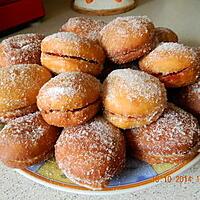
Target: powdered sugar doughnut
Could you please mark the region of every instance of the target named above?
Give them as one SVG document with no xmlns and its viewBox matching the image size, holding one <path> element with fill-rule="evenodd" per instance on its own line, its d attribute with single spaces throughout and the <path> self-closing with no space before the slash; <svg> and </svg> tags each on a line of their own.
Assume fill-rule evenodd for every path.
<svg viewBox="0 0 200 200">
<path fill-rule="evenodd" d="M 165 110 L 163 114 L 157 121 L 152 123 L 149 125 L 139 128 L 128 130 L 126 132 L 127 140 L 131 148 L 132 155 L 140 159 L 152 164 L 159 163 L 179 163 L 183 161 L 191 159 L 197 154 L 200 147 L 200 128 L 197 119 L 190 114 L 177 107 L 172 104 L 168 104 L 168 106 Z"/>
<path fill-rule="evenodd" d="M 41 43 L 42 39 L 46 36 L 39 34 L 30 33 L 28 34 L 22 34 L 10 37 L 4 40 L 0 43 L 0 65 L 1 67 L 5 67 L 10 65 L 21 64 L 40 64 L 41 48 Z"/>
<path fill-rule="evenodd" d="M 91 189 L 96 190 L 100 190 L 108 185 L 109 181 L 123 168 L 125 161 L 125 142 L 124 137 L 120 130 L 111 124 L 101 117 L 96 117 L 91 121 L 86 123 L 86 124 L 74 127 L 65 128 L 61 134 L 55 146 L 55 154 L 57 163 L 60 168 L 69 179 L 78 184 Z"/>
<path fill-rule="evenodd" d="M 144 125 L 149 124 L 157 119 L 162 113 L 166 105 L 166 92 L 163 84 L 156 78 L 144 72 L 138 70 L 124 69 L 119 69 L 111 72 L 105 80 L 103 84 L 103 103 L 105 111 L 104 112 L 107 119 L 116 126 L 123 129 L 130 128 L 139 127 Z"/>
<path fill-rule="evenodd" d="M 0 135 L 0 160 L 6 165 L 10 167 L 17 168 L 24 168 L 32 165 L 42 161 L 48 158 L 54 149 L 54 145 L 58 137 L 58 130 L 54 127 L 47 124 L 43 119 L 39 112 L 31 114 L 21 117 L 15 119 L 11 121 L 1 130 Z"/>
<path fill-rule="evenodd" d="M 37 110 L 36 103 L 36 97 L 38 94 L 39 90 L 45 82 L 47 82 L 51 77 L 51 73 L 45 68 L 39 65 L 35 64 L 20 64 L 18 65 L 13 65 L 8 67 L 0 68 L 0 88 L 1 86 L 0 95 L 0 122 L 5 122 L 13 118 L 18 117 L 22 115 L 28 114 L 30 112 L 34 112 Z"/>
<path fill-rule="evenodd" d="M 109 58 L 114 62 L 120 64 L 126 63 L 137 59 L 148 53 L 155 45 L 154 38 L 155 40 L 155 28 L 153 24 L 150 19 L 145 16 L 130 16 L 128 17 L 118 17 L 106 25 L 100 32 L 100 41 L 106 52 Z"/>
<path fill-rule="evenodd" d="M 60 30 L 60 31 L 67 32 L 73 32 L 83 37 L 85 37 L 94 41 L 98 41 L 99 35 L 99 33 L 106 24 L 104 21 L 100 20 L 96 20 L 91 18 L 85 17 L 72 17 L 74 18 L 69 18 L 67 22 L 64 24 L 62 26 Z"/>
<path fill-rule="evenodd" d="M 94 75 L 95 76 L 99 75 L 102 69 L 105 58 L 105 54 L 103 48 L 99 44 L 84 37 L 82 37 L 74 33 L 68 32 L 60 32 L 48 36 L 42 41 L 41 48 L 42 51 L 41 58 L 42 65 L 46 67 L 52 71 L 58 74 L 63 72 L 74 71 L 82 72 Z"/>
<path fill-rule="evenodd" d="M 88 74 L 80 72 L 66 72 L 60 74 L 52 79 L 48 82 L 41 88 L 37 97 L 37 103 L 38 107 L 41 111 L 43 117 L 49 124 L 61 127 L 73 126 L 78 125 L 84 123 L 90 119 L 96 114 L 99 109 L 100 105 L 100 91 L 101 85 L 99 81 L 94 77 Z"/>
<path fill-rule="evenodd" d="M 200 64 L 198 63 L 199 59 L 197 54 L 192 48 L 185 46 L 182 44 L 171 42 L 166 43 L 162 43 L 146 56 L 140 60 L 139 65 L 139 66 L 142 70 L 147 72 L 157 77 L 164 83 L 166 87 L 182 87 L 193 83 L 198 79 L 200 70 L 199 69 Z"/>
</svg>

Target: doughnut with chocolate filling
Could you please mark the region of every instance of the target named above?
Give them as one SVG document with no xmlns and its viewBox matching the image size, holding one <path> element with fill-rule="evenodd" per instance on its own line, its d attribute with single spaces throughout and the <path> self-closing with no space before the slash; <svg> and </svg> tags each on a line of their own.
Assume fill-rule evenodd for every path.
<svg viewBox="0 0 200 200">
<path fill-rule="evenodd" d="M 168 28 L 162 27 L 156 27 L 155 32 L 156 36 L 156 40 L 157 39 L 159 43 L 164 42 L 178 42 L 178 37 L 175 32 Z"/>
<path fill-rule="evenodd" d="M 196 156 L 200 147 L 200 128 L 197 119 L 190 114 L 177 107 L 170 103 L 169 103 L 162 116 L 155 122 L 143 127 L 127 130 L 126 131 L 127 142 L 131 149 L 131 154 L 138 159 L 143 160 L 151 164 L 166 163 L 179 163 L 184 161 L 189 160 Z"/>
<path fill-rule="evenodd" d="M 41 48 L 41 42 L 45 36 L 42 34 L 38 34 L 30 33 L 28 34 L 22 34 L 10 37 L 4 40 L 0 43 L 0 67 L 6 67 L 11 65 L 22 64 L 40 64 Z"/>
<path fill-rule="evenodd" d="M 99 116 L 88 122 L 82 125 L 74 127 L 69 127 L 64 129 L 59 138 L 55 146 L 55 153 L 56 161 L 59 167 L 70 180 L 78 184 L 93 190 L 100 190 L 107 186 L 110 180 L 123 169 L 125 162 L 125 141 L 124 136 L 120 130 L 115 127 L 102 117 Z"/>
<path fill-rule="evenodd" d="M 80 36 L 74 33 L 68 32 L 61 32 L 48 36 L 42 41 L 41 48 L 42 53 L 41 56 L 41 61 L 42 65 L 46 67 L 52 71 L 58 74 L 63 72 L 74 71 L 78 71 L 88 73 L 92 75 L 96 76 L 100 74 L 103 68 L 103 64 L 105 59 L 105 54 L 103 48 L 97 43 L 86 38 Z"/>
<path fill-rule="evenodd" d="M 168 43 L 162 43 L 146 56 L 140 60 L 139 65 L 140 69 L 157 77 L 161 80 L 160 81 L 164 83 L 166 87 L 181 87 L 192 84 L 193 83 L 197 80 L 199 76 L 200 70 L 199 65 L 200 67 L 198 56 L 196 52 L 191 48 L 177 43 L 170 42 Z"/>
<path fill-rule="evenodd" d="M 130 16 L 128 17 L 119 17 L 115 19 L 106 25 L 100 32 L 100 42 L 104 48 L 106 52 L 108 57 L 114 62 L 120 64 L 126 63 L 137 59 L 143 56 L 149 52 L 155 45 L 155 28 L 151 20 L 144 16 Z"/>
<path fill-rule="evenodd" d="M 99 35 L 99 33 L 101 30 L 106 24 L 104 21 L 100 20 L 98 20 L 86 17 L 72 17 L 74 18 L 69 18 L 67 22 L 64 24 L 62 26 L 60 30 L 60 31 L 65 32 L 71 32 L 76 33 L 76 34 L 94 41 L 98 41 Z"/>
<path fill-rule="evenodd" d="M 96 114 L 99 109 L 100 105 L 100 82 L 94 77 L 88 74 L 80 72 L 64 72 L 53 78 L 42 87 L 37 98 L 37 104 L 40 111 L 43 117 L 47 123 L 60 127 L 72 126 L 82 124 L 90 119 Z"/>
<path fill-rule="evenodd" d="M 49 158 L 53 152 L 55 144 L 59 134 L 57 128 L 49 125 L 45 122 L 39 112 L 35 112 L 37 113 L 32 113 L 15 119 L 8 122 L 0 132 L 0 160 L 6 165 L 13 168 L 24 168 L 32 165 L 42 161 Z"/>
<path fill-rule="evenodd" d="M 44 83 L 48 81 L 51 77 L 51 73 L 45 68 L 39 65 L 35 64 L 20 64 L 18 65 L 13 65 L 8 67 L 0 68 L 0 88 L 1 86 L 0 95 L 0 123 L 4 123 L 12 119 L 20 116 L 25 115 L 31 112 L 35 112 L 37 110 L 36 101 L 36 97 L 40 89 Z"/>
<path fill-rule="evenodd" d="M 200 77 L 197 82 L 191 85 L 189 85 L 185 87 L 180 88 L 180 89 L 175 91 L 172 95 L 173 102 L 177 105 L 181 107 L 189 112 L 190 112 L 193 114 L 200 120 Z"/>
<path fill-rule="evenodd" d="M 116 126 L 124 129 L 138 127 L 143 126 L 149 124 L 158 119 L 158 118 L 163 112 L 166 105 L 167 98 L 166 97 L 166 92 L 163 84 L 155 77 L 144 72 L 138 70 L 124 69 L 119 69 L 111 72 L 105 80 L 103 84 L 103 90 L 102 94 L 104 110 L 104 113 L 107 119 Z"/>
</svg>

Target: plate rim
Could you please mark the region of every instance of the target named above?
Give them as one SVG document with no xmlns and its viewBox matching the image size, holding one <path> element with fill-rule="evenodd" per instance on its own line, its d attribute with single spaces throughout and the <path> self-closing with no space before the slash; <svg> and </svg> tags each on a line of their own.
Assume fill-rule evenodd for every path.
<svg viewBox="0 0 200 200">
<path fill-rule="evenodd" d="M 139 190 L 151 187 L 159 184 L 163 181 L 166 176 L 170 176 L 173 178 L 179 174 L 180 174 L 187 170 L 200 161 L 200 152 L 197 156 L 192 159 L 188 161 L 186 161 L 182 163 L 176 167 L 172 168 L 172 169 L 160 174 L 160 175 L 156 176 L 156 180 L 155 181 L 155 177 L 136 183 L 126 185 L 117 187 L 108 188 L 108 190 L 97 190 L 97 191 L 84 188 L 80 186 L 68 186 L 64 184 L 57 182 L 55 182 L 39 175 L 26 169 L 15 169 L 15 171 L 27 178 L 41 185 L 54 189 L 66 192 L 79 194 L 96 195 L 106 195 L 121 194 L 130 192 L 134 192 Z"/>
</svg>

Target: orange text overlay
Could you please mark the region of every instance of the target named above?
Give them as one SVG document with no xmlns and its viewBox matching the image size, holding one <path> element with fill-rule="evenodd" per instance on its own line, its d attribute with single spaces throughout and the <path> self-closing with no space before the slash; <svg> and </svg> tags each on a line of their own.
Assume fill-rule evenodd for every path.
<svg viewBox="0 0 200 200">
<path fill-rule="evenodd" d="M 200 175 L 198 176 L 182 175 L 180 175 L 173 177 L 169 175 L 170 176 L 167 176 L 163 178 L 160 179 L 159 177 L 153 177 L 153 181 L 155 182 L 159 182 L 174 183 L 188 183 L 193 182 L 200 183 Z"/>
</svg>

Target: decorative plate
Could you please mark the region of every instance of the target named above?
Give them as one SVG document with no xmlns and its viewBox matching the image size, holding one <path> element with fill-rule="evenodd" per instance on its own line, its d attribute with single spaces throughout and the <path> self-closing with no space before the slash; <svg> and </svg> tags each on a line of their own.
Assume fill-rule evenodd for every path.
<svg viewBox="0 0 200 200">
<path fill-rule="evenodd" d="M 22 170 L 20 169 L 16 169 L 17 172 L 34 181 L 45 186 L 64 191 L 69 192 L 83 194 L 93 194 L 97 195 L 110 194 L 115 194 L 120 193 L 131 192 L 151 186 L 164 182 L 171 182 L 176 181 L 181 182 L 181 176 L 177 175 L 188 169 L 199 161 L 200 161 L 200 153 L 194 159 L 177 164 L 178 165 L 168 163 L 152 165 L 149 165 L 148 163 L 132 158 L 128 158 L 125 169 L 117 176 L 111 181 L 108 187 L 100 191 L 93 191 L 83 187 L 79 186 L 68 179 L 62 172 L 58 167 L 55 161 L 54 157 L 48 160 L 32 166 Z M 0 131 L 4 125 L 0 123 Z M 188 176 L 188 181 L 192 181 Z M 195 178 L 194 176 L 190 178 Z"/>
<path fill-rule="evenodd" d="M 41 163 L 22 170 L 17 169 L 16 171 L 28 178 L 40 184 L 56 189 L 68 192 L 83 194 L 94 194 L 98 195 L 107 194 L 114 194 L 119 193 L 130 192 L 150 186 L 163 182 L 169 182 L 173 181 L 172 177 L 175 177 L 182 172 L 189 168 L 200 160 L 200 154 L 199 154 L 192 160 L 175 165 L 167 163 L 163 164 L 150 165 L 147 163 L 135 159 L 129 158 L 127 162 L 126 167 L 119 176 L 115 177 L 110 183 L 108 187 L 101 191 L 93 191 L 83 187 L 79 186 L 68 179 L 59 169 L 55 161 L 55 158 L 52 158 L 46 161 Z"/>
</svg>

